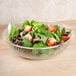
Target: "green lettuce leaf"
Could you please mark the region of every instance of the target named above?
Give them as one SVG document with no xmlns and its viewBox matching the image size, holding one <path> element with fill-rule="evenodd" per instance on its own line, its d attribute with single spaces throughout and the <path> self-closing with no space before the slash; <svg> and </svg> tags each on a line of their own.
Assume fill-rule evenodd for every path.
<svg viewBox="0 0 76 76">
<path fill-rule="evenodd" d="M 59 42 L 60 42 L 60 39 L 58 35 L 54 32 L 51 33 L 53 34 L 55 39 Z"/>
<path fill-rule="evenodd" d="M 8 35 L 9 33 L 8 38 L 10 39 L 17 35 L 19 32 L 19 31 L 14 24 L 10 23 L 8 26 Z"/>
<path fill-rule="evenodd" d="M 26 21 L 24 21 L 22 25 L 22 29 L 24 29 L 26 25 L 30 25 L 30 23 L 27 19 Z"/>
<path fill-rule="evenodd" d="M 54 25 L 54 27 L 58 30 L 56 31 L 60 31 L 60 27 L 58 25 Z"/>
<path fill-rule="evenodd" d="M 66 32 L 64 26 L 61 31 L 62 35 Z"/>
<path fill-rule="evenodd" d="M 38 35 L 41 37 L 41 41 L 44 43 L 46 43 L 46 41 L 48 37 L 47 37 L 44 35 Z"/>
<path fill-rule="evenodd" d="M 39 27 L 40 26 L 42 25 L 38 22 L 34 20 L 32 20 L 31 23 L 32 28 L 34 29 Z"/>
<path fill-rule="evenodd" d="M 32 45 L 32 43 L 28 40 L 25 38 L 24 38 L 21 44 L 26 47 L 31 47 Z"/>
<path fill-rule="evenodd" d="M 61 35 L 58 30 L 55 32 L 59 37 L 60 39 Z"/>
</svg>

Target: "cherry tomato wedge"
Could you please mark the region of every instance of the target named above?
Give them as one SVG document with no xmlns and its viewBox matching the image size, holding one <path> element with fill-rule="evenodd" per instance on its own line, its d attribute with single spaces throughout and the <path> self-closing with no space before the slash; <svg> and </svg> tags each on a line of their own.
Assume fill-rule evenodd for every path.
<svg viewBox="0 0 76 76">
<path fill-rule="evenodd" d="M 28 34 L 25 36 L 31 43 L 33 40 L 33 39 L 30 34 Z"/>
<path fill-rule="evenodd" d="M 62 34 L 60 31 L 59 34 Z"/>
<path fill-rule="evenodd" d="M 33 40 L 33 38 L 32 38 L 28 41 L 32 42 Z"/>
<path fill-rule="evenodd" d="M 31 27 L 28 31 L 28 32 L 32 31 L 32 29 Z"/>
<path fill-rule="evenodd" d="M 59 39 L 64 40 L 68 40 L 70 38 L 66 36 L 63 36 Z"/>
<path fill-rule="evenodd" d="M 47 45 L 49 46 L 53 46 L 56 42 L 57 41 L 53 38 L 49 37 L 48 38 L 46 42 Z"/>
<path fill-rule="evenodd" d="M 29 32 L 32 31 L 32 30 L 31 26 L 27 25 L 24 30 Z"/>
<path fill-rule="evenodd" d="M 55 32 L 56 30 L 56 28 L 54 26 L 50 25 L 48 25 L 47 27 L 47 31 L 48 30 L 51 32 Z"/>
</svg>

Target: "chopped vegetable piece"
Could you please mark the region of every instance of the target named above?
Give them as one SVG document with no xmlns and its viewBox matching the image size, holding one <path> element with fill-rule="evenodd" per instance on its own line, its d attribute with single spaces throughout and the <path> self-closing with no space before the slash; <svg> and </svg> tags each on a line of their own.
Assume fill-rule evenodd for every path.
<svg viewBox="0 0 76 76">
<path fill-rule="evenodd" d="M 56 31 L 60 31 L 60 27 L 58 25 L 54 25 L 54 27 L 58 30 Z"/>
<path fill-rule="evenodd" d="M 64 26 L 61 31 L 62 36 L 65 32 L 66 32 Z"/>
<path fill-rule="evenodd" d="M 69 37 L 65 36 L 63 36 L 59 39 L 64 40 L 69 40 Z"/>
<path fill-rule="evenodd" d="M 9 33 L 8 38 L 11 39 L 19 33 L 19 31 L 14 24 L 10 23 L 8 26 L 8 35 Z"/>
<path fill-rule="evenodd" d="M 56 30 L 56 28 L 54 26 L 50 25 L 48 25 L 47 30 L 49 30 L 51 32 L 55 32 Z"/>
<path fill-rule="evenodd" d="M 56 42 L 60 42 L 60 39 L 58 35 L 54 32 L 51 33 L 55 36 L 54 38 L 58 41 Z"/>
<path fill-rule="evenodd" d="M 46 42 L 46 43 L 48 46 L 52 46 L 57 42 L 54 38 L 48 37 L 47 41 Z"/>
<path fill-rule="evenodd" d="M 30 47 L 32 46 L 32 44 L 28 39 L 24 38 L 21 44 L 23 45 L 21 46 Z"/>
<path fill-rule="evenodd" d="M 40 35 L 41 39 L 42 42 L 43 40 L 43 43 L 46 43 L 47 37 L 44 35 Z"/>
<path fill-rule="evenodd" d="M 23 37 L 27 38 L 31 43 L 33 40 L 32 36 L 29 34 L 29 33 Z"/>
<path fill-rule="evenodd" d="M 40 26 L 42 25 L 38 22 L 33 20 L 32 19 L 31 24 L 32 28 L 35 29 Z"/>
<path fill-rule="evenodd" d="M 34 48 L 36 48 L 39 47 L 37 48 L 42 47 L 46 47 L 48 45 L 44 44 L 41 40 L 39 43 L 33 45 Z"/>
<path fill-rule="evenodd" d="M 29 32 L 33 30 L 32 29 L 31 26 L 27 25 L 27 27 L 26 25 L 24 30 Z"/>
<path fill-rule="evenodd" d="M 59 36 L 60 39 L 61 35 L 59 31 L 54 32 Z"/>
<path fill-rule="evenodd" d="M 59 34 L 62 34 L 60 31 Z"/>
</svg>

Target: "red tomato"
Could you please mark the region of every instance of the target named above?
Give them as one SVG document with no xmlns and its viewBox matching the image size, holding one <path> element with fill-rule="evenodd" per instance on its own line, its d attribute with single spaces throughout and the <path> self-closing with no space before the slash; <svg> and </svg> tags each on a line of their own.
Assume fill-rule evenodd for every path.
<svg viewBox="0 0 76 76">
<path fill-rule="evenodd" d="M 28 41 L 32 42 L 33 40 L 33 38 L 32 38 Z"/>
<path fill-rule="evenodd" d="M 51 32 L 55 32 L 56 30 L 56 28 L 54 26 L 50 25 L 48 25 L 47 27 L 47 31 L 48 30 Z"/>
<path fill-rule="evenodd" d="M 48 38 L 46 42 L 47 45 L 49 46 L 53 46 L 56 42 L 57 41 L 53 38 L 49 37 Z"/>
<path fill-rule="evenodd" d="M 24 37 L 27 38 L 31 43 L 33 40 L 33 39 L 30 34 L 28 34 Z"/>
<path fill-rule="evenodd" d="M 60 31 L 59 34 L 62 34 Z"/>
<path fill-rule="evenodd" d="M 33 38 L 27 37 L 27 38 L 31 43 L 33 40 Z"/>
<path fill-rule="evenodd" d="M 66 36 L 63 36 L 59 39 L 64 40 L 68 40 L 70 38 Z"/>
<path fill-rule="evenodd" d="M 28 31 L 28 32 L 32 31 L 32 29 L 31 27 Z"/>
<path fill-rule="evenodd" d="M 31 26 L 27 25 L 24 30 L 29 32 L 32 31 L 32 30 Z"/>
</svg>

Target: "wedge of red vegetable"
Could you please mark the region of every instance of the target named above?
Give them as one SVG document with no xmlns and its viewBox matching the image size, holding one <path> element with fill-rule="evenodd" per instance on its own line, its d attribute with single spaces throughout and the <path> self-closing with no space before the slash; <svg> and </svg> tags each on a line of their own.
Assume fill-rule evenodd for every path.
<svg viewBox="0 0 76 76">
<path fill-rule="evenodd" d="M 32 31 L 32 30 L 31 26 L 27 25 L 24 30 L 28 32 Z"/>
<path fill-rule="evenodd" d="M 67 36 L 63 36 L 59 39 L 64 40 L 69 40 L 69 37 Z"/>
<path fill-rule="evenodd" d="M 54 38 L 48 37 L 47 41 L 46 42 L 46 43 L 48 46 L 52 46 L 57 42 Z"/>
<path fill-rule="evenodd" d="M 55 32 L 56 30 L 56 28 L 54 26 L 50 25 L 48 25 L 47 28 L 47 30 L 51 32 Z"/>
<path fill-rule="evenodd" d="M 30 34 L 26 34 L 28 35 L 25 35 L 25 39 L 26 37 L 31 43 L 33 40 L 33 39 L 31 35 Z"/>
</svg>

